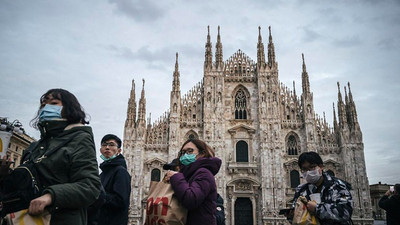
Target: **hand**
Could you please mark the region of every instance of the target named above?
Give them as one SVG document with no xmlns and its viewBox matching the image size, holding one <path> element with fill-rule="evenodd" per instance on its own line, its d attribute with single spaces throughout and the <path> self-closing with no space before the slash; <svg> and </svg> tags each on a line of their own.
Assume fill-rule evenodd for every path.
<svg viewBox="0 0 400 225">
<path fill-rule="evenodd" d="M 170 170 L 168 170 L 166 175 L 164 179 L 164 180 L 168 182 L 172 176 L 176 174 L 177 172 L 178 174 L 178 172 Z"/>
<path fill-rule="evenodd" d="M 392 195 L 392 191 L 391 193 L 390 189 L 384 194 L 387 196 L 388 196 Z"/>
<path fill-rule="evenodd" d="M 313 201 L 308 201 L 307 206 L 307 210 L 310 212 L 315 213 L 317 205 L 317 203 Z"/>
<path fill-rule="evenodd" d="M 44 212 L 45 207 L 51 205 L 52 201 L 51 195 L 48 193 L 44 195 L 32 200 L 29 207 L 28 212 L 31 215 L 38 215 Z"/>
<path fill-rule="evenodd" d="M 10 165 L 14 163 L 14 162 L 11 161 L 11 158 L 7 159 L 7 158 L 6 154 L 2 159 L 0 165 L 0 178 L 4 176 L 8 175 L 9 171 Z"/>
</svg>

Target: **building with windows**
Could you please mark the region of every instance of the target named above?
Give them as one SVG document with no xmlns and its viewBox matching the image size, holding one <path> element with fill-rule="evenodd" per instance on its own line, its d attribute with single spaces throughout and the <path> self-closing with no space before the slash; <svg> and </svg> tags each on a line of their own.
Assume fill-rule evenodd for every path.
<svg viewBox="0 0 400 225">
<path fill-rule="evenodd" d="M 338 94 L 337 107 L 333 106 L 334 121 L 332 127 L 326 122 L 325 115 L 321 118 L 314 111 L 313 95 L 303 54 L 303 65 L 299 72 L 302 78 L 302 93 L 298 95 L 295 89 L 291 90 L 280 82 L 274 46 L 270 28 L 266 55 L 259 27 L 256 62 L 240 50 L 224 61 L 220 31 L 219 26 L 215 48 L 215 59 L 213 55 L 209 29 L 206 42 L 203 79 L 184 95 L 180 92 L 180 75 L 177 53 L 170 98 L 170 109 L 153 123 L 146 116 L 146 103 L 144 81 L 137 109 L 134 80 L 130 95 L 124 132 L 124 150 L 132 180 L 132 187 L 129 224 L 143 224 L 150 181 L 158 181 L 165 175 L 162 165 L 175 159 L 183 142 L 189 138 L 200 138 L 215 149 L 217 157 L 222 159 L 221 171 L 216 175 L 218 191 L 224 199 L 227 225 L 272 224 L 282 224 L 287 223 L 284 217 L 278 215 L 279 209 L 290 206 L 294 193 L 294 188 L 302 182 L 297 164 L 298 155 L 305 151 L 317 151 L 324 161 L 326 171 L 351 183 L 354 206 L 353 220 L 355 224 L 373 224 L 368 180 L 365 167 L 363 140 L 350 87 L 344 87 L 344 99 L 338 82 Z"/>
<path fill-rule="evenodd" d="M 22 156 L 23 151 L 33 142 L 35 141 L 35 139 L 24 132 L 22 134 L 14 132 L 13 131 L 13 135 L 11 137 L 10 144 L 9 142 L 8 149 L 9 149 L 8 153 L 10 156 L 14 161 L 15 162 L 12 168 L 15 168 L 20 165 L 20 161 Z"/>
<path fill-rule="evenodd" d="M 14 122 L 10 122 L 4 117 L 0 117 L 0 121 L 4 129 L 0 129 L 0 131 L 9 133 L 9 137 L 11 137 L 3 144 L 6 144 L 7 150 L 7 156 L 12 159 L 14 163 L 11 167 L 11 168 L 15 168 L 20 165 L 20 161 L 24 150 L 33 142 L 35 141 L 35 139 L 27 134 L 25 132 L 22 125 L 18 120 L 14 120 Z"/>
<path fill-rule="evenodd" d="M 370 185 L 370 191 L 372 208 L 373 218 L 376 220 L 386 220 L 386 211 L 379 207 L 379 202 L 380 200 L 389 189 L 390 186 L 394 186 L 395 185 L 386 184 L 382 184 L 380 181 L 378 184 L 374 184 Z"/>
</svg>

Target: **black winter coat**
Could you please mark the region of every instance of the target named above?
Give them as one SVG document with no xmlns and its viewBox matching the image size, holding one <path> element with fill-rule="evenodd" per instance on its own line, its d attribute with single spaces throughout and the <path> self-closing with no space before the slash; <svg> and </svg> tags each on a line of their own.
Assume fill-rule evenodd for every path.
<svg viewBox="0 0 400 225">
<path fill-rule="evenodd" d="M 386 212 L 387 225 L 400 225 L 400 195 L 392 195 L 390 198 L 386 195 L 385 195 L 380 199 L 379 203 L 379 207 L 387 211 Z"/>
<path fill-rule="evenodd" d="M 115 158 L 105 162 L 101 163 L 100 167 L 102 171 L 100 175 L 101 181 L 105 191 L 106 192 L 105 197 L 104 205 L 100 209 L 98 224 L 101 225 L 126 225 L 128 221 L 128 214 L 130 198 L 131 188 L 131 178 L 127 170 L 126 162 L 123 156 L 120 154 Z"/>
</svg>

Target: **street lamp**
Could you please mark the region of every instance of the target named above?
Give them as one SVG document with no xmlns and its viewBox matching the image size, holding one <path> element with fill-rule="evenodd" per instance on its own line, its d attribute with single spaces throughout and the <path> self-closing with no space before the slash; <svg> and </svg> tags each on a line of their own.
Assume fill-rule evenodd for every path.
<svg viewBox="0 0 400 225">
<path fill-rule="evenodd" d="M 24 130 L 22 124 L 17 120 L 12 121 L 14 122 L 10 122 L 4 117 L 0 117 L 0 157 L 2 158 L 7 155 L 8 148 L 10 141 L 11 137 L 15 134 L 20 135 L 24 134 Z"/>
<path fill-rule="evenodd" d="M 16 132 L 17 134 L 21 135 L 24 133 L 24 129 L 22 125 L 17 119 L 12 122 L 9 122 L 6 117 L 0 117 L 0 131 L 12 132 Z"/>
</svg>

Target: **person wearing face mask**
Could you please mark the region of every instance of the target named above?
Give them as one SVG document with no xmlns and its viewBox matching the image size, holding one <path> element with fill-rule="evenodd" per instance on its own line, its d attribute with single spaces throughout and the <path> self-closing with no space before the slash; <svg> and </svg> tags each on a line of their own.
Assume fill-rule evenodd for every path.
<svg viewBox="0 0 400 225">
<path fill-rule="evenodd" d="M 167 171 L 166 180 L 169 180 L 176 196 L 181 203 L 188 211 L 186 225 L 216 225 L 216 220 L 215 216 L 217 207 L 216 203 L 217 197 L 217 190 L 214 176 L 218 173 L 221 165 L 221 160 L 215 157 L 215 151 L 204 142 L 197 139 L 188 139 L 183 145 L 178 155 L 180 167 L 180 172 L 172 171 Z"/>
<path fill-rule="evenodd" d="M 41 196 L 31 201 L 27 212 L 31 215 L 39 215 L 43 213 L 46 208 L 51 214 L 50 225 L 86 225 L 87 215 L 86 207 L 96 200 L 99 195 L 101 185 L 98 168 L 92 130 L 90 126 L 84 126 L 88 123 L 86 115 L 76 97 L 68 91 L 63 89 L 51 89 L 41 96 L 40 101 L 40 106 L 37 115 L 31 122 L 31 126 L 40 130 L 41 137 L 39 141 L 31 144 L 29 148 L 24 151 L 21 163 L 30 158 L 34 160 L 39 179 L 44 188 Z M 47 157 L 42 156 L 57 147 L 57 150 Z"/>
<path fill-rule="evenodd" d="M 130 182 L 131 178 L 127 170 L 127 167 L 125 159 L 121 153 L 121 148 L 122 142 L 120 138 L 113 134 L 106 134 L 101 141 L 100 154 L 101 152 L 100 158 L 104 161 L 99 165 L 103 173 L 100 174 L 102 185 L 105 191 L 96 202 L 94 207 L 92 206 L 88 209 L 91 217 L 88 222 L 89 224 L 108 225 L 126 225 L 128 222 L 128 213 L 130 200 L 131 186 Z M 98 211 L 94 211 L 97 205 Z"/>
<path fill-rule="evenodd" d="M 304 152 L 299 157 L 298 164 L 302 172 L 303 177 L 307 183 L 301 184 L 297 187 L 293 201 L 293 209 L 297 200 L 300 196 L 304 196 L 308 201 L 307 206 L 307 210 L 316 216 L 319 220 L 320 224 L 334 225 L 339 224 L 352 224 L 351 218 L 353 210 L 353 200 L 350 192 L 351 186 L 350 184 L 338 178 L 331 176 L 323 170 L 324 168 L 323 161 L 317 152 Z M 289 213 L 288 218 L 290 220 L 294 213 Z"/>
</svg>

